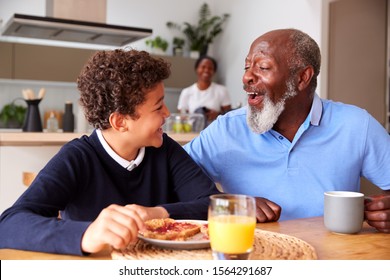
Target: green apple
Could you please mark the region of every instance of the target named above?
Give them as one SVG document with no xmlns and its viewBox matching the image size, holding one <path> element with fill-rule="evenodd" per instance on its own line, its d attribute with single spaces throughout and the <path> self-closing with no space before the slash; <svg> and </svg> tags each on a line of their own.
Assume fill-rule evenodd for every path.
<svg viewBox="0 0 390 280">
<path fill-rule="evenodd" d="M 192 131 L 192 127 L 191 124 L 187 123 L 186 122 L 183 126 L 184 133 L 185 132 L 191 132 Z"/>
<path fill-rule="evenodd" d="M 183 131 L 183 124 L 179 123 L 174 123 L 172 129 L 173 127 L 173 131 L 177 133 L 179 133 Z"/>
</svg>

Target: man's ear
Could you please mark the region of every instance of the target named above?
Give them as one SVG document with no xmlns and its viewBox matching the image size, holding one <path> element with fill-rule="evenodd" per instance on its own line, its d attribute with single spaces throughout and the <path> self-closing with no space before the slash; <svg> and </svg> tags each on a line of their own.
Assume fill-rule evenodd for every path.
<svg viewBox="0 0 390 280">
<path fill-rule="evenodd" d="M 123 115 L 117 112 L 115 112 L 110 114 L 109 121 L 113 129 L 120 132 L 123 132 L 127 130 L 127 127 L 126 116 Z"/>
<path fill-rule="evenodd" d="M 307 88 L 309 85 L 314 74 L 314 70 L 312 66 L 306 66 L 299 74 L 298 87 L 299 91 L 301 91 Z"/>
</svg>

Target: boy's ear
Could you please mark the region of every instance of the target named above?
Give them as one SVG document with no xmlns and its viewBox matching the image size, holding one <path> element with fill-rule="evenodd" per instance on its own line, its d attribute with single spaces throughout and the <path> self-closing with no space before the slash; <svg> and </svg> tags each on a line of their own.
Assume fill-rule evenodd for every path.
<svg viewBox="0 0 390 280">
<path fill-rule="evenodd" d="M 110 123 L 112 128 L 117 131 L 122 132 L 126 131 L 127 129 L 126 116 L 123 115 L 117 112 L 111 113 L 109 120 Z"/>
</svg>

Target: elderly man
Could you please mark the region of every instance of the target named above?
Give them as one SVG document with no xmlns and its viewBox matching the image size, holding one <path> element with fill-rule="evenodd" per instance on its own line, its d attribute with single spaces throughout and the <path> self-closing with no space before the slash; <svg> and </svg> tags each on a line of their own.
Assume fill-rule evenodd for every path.
<svg viewBox="0 0 390 280">
<path fill-rule="evenodd" d="M 293 29 L 283 29 L 269 32 L 259 37 L 252 43 L 245 61 L 245 71 L 243 77 L 244 89 L 248 97 L 247 106 L 220 117 L 201 133 L 202 134 L 184 147 L 187 151 L 215 182 L 219 182 L 225 192 L 247 194 L 257 197 L 257 217 L 260 222 L 291 219 L 323 215 L 323 192 L 332 190 L 359 191 L 361 175 L 383 190 L 384 195 L 367 198 L 365 205 L 365 217 L 370 225 L 384 232 L 390 232 L 390 138 L 388 132 L 366 111 L 357 107 L 322 99 L 315 93 L 321 61 L 320 49 L 311 37 L 301 31 Z"/>
</svg>

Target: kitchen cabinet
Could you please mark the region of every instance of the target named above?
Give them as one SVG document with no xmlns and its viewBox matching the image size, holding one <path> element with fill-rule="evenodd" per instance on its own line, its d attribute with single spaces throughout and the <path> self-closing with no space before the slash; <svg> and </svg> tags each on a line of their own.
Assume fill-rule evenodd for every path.
<svg viewBox="0 0 390 280">
<path fill-rule="evenodd" d="M 17 199 L 27 188 L 23 183 L 23 179 L 22 175 L 24 171 L 38 173 L 54 155 L 58 152 L 62 145 L 57 146 L 42 146 L 38 147 L 26 146 L 0 146 L 0 214 L 14 203 Z"/>
<path fill-rule="evenodd" d="M 60 82 L 76 82 L 78 76 L 83 66 L 89 58 L 96 50 L 81 49 L 38 45 L 13 43 L 0 42 L 0 59 L 1 63 L 0 72 L 0 78 L 5 79 L 36 80 Z M 196 79 L 194 67 L 195 60 L 187 57 L 171 56 L 158 56 L 171 63 L 171 76 L 165 82 L 165 87 L 176 88 L 181 88 L 191 85 Z"/>
<path fill-rule="evenodd" d="M 92 50 L 57 47 L 25 44 L 9 43 L 1 42 L 0 45 L 0 57 L 1 61 L 0 78 L 7 79 L 36 80 L 66 82 L 75 82 L 81 69 L 84 64 L 94 51 Z"/>
<path fill-rule="evenodd" d="M 13 44 L 11 43 L 0 43 L 0 78 L 6 79 L 10 79 L 12 78 L 13 64 Z"/>
<path fill-rule="evenodd" d="M 46 46 L 22 44 L 14 44 L 14 79 L 29 80 L 62 81 L 60 82 L 76 82 L 78 76 L 82 67 L 88 59 L 94 52 L 93 50 Z"/>
<path fill-rule="evenodd" d="M 171 74 L 169 78 L 165 82 L 164 80 L 165 87 L 176 88 L 182 88 L 187 87 L 193 84 L 197 79 L 197 78 L 194 66 L 196 60 L 188 57 L 176 56 L 156 56 L 162 58 L 170 63 L 171 63 Z"/>
</svg>

